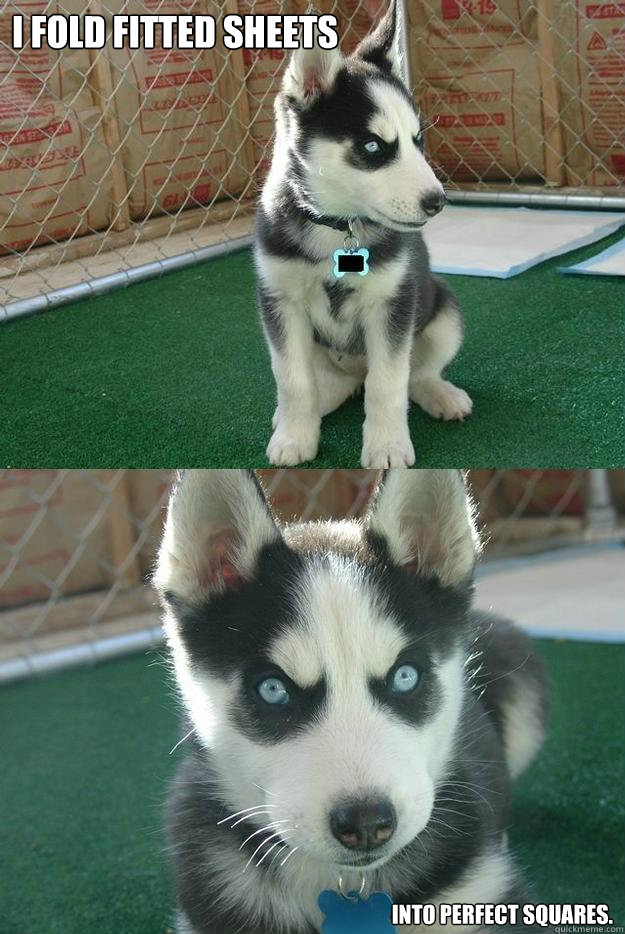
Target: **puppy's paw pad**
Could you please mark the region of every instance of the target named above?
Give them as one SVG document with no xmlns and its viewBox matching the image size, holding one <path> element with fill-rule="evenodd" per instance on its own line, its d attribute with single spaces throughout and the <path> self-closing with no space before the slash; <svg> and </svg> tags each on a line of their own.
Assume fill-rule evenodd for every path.
<svg viewBox="0 0 625 934">
<path fill-rule="evenodd" d="M 418 382 L 411 389 L 411 399 L 416 402 L 429 414 L 434 418 L 446 420 L 462 420 L 470 415 L 473 407 L 472 400 L 466 392 L 452 383 L 441 379 Z"/>
<path fill-rule="evenodd" d="M 378 443 L 364 444 L 362 449 L 361 460 L 362 467 L 373 468 L 402 467 L 408 467 L 413 465 L 415 461 L 415 455 L 412 443 L 408 440 L 407 442 L 402 442 L 382 444 Z"/>
</svg>

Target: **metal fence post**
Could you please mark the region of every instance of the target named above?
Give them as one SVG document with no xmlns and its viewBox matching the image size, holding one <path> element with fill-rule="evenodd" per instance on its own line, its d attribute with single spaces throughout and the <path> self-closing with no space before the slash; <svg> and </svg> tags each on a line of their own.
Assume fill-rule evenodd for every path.
<svg viewBox="0 0 625 934">
<path fill-rule="evenodd" d="M 604 469 L 590 469 L 588 473 L 587 528 L 587 534 L 591 537 L 597 534 L 612 530 L 616 527 L 617 515 L 612 500 L 609 482 L 608 471 Z"/>
</svg>

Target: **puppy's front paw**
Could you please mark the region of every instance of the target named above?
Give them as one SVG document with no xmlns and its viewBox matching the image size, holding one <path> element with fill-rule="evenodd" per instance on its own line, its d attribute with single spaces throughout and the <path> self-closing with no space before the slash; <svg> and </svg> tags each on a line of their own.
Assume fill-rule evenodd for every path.
<svg viewBox="0 0 625 934">
<path fill-rule="evenodd" d="M 429 414 L 434 418 L 446 420 L 463 420 L 471 414 L 473 404 L 471 399 L 465 391 L 448 381 L 438 378 L 414 380 L 410 388 L 410 398 L 417 403 Z"/>
<path fill-rule="evenodd" d="M 407 430 L 395 435 L 390 435 L 368 429 L 365 424 L 361 457 L 362 467 L 379 468 L 411 466 L 415 461 L 414 449 Z"/>
<path fill-rule="evenodd" d="M 269 462 L 275 466 L 294 466 L 300 463 L 314 459 L 317 452 L 319 437 L 319 420 L 306 424 L 305 419 L 286 421 L 278 420 L 266 451 Z"/>
</svg>

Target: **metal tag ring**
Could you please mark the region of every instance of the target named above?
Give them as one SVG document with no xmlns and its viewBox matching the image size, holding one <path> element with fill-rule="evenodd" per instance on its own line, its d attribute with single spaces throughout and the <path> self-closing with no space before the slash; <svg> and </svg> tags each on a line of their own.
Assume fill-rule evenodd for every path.
<svg viewBox="0 0 625 934">
<path fill-rule="evenodd" d="M 351 897 L 349 892 L 345 893 L 343 885 L 343 879 L 341 875 L 339 875 L 338 884 L 338 890 L 340 895 L 348 901 L 356 902 L 363 893 L 366 885 L 366 879 L 364 873 L 362 875 L 360 887 L 353 898 Z"/>
</svg>

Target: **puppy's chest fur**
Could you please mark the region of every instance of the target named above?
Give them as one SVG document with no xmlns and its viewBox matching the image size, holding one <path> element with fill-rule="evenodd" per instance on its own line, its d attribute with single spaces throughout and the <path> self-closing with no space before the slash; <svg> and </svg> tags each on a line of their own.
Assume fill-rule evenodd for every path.
<svg viewBox="0 0 625 934">
<path fill-rule="evenodd" d="M 307 236 L 305 244 L 306 258 L 273 256 L 261 247 L 258 253 L 258 267 L 262 283 L 276 302 L 281 314 L 305 313 L 311 321 L 317 342 L 344 353 L 365 354 L 365 335 L 381 325 L 385 329 L 386 320 L 391 313 L 393 301 L 400 291 L 409 273 L 409 250 L 405 247 L 391 257 L 376 260 L 375 244 L 370 249 L 370 268 L 367 275 L 349 274 L 337 279 L 333 273 L 333 251 L 343 247 L 344 234 L 330 229 L 320 228 Z"/>
</svg>

